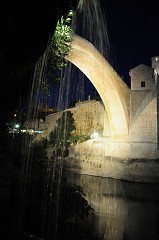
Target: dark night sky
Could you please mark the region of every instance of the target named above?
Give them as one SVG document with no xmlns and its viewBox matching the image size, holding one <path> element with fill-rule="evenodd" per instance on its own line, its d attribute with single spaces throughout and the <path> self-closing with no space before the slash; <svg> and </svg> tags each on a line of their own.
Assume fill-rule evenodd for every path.
<svg viewBox="0 0 159 240">
<path fill-rule="evenodd" d="M 47 44 L 47 41 L 57 22 L 61 15 L 66 15 L 71 4 L 68 4 L 68 1 L 64 0 L 31 1 L 27 0 L 20 1 L 16 0 L 5 0 L 0 2 L 0 77 L 1 81 L 0 88 L 1 113 L 7 109 L 12 109 L 17 102 L 18 96 L 28 92 L 31 81 L 32 70 L 35 62 L 45 49 Z M 113 50 L 113 57 L 115 60 L 115 67 L 117 72 L 128 82 L 128 74 L 130 69 L 141 63 L 150 65 L 151 56 L 159 55 L 159 37 L 158 12 L 155 0 L 148 2 L 138 0 L 137 2 L 123 1 L 101 0 L 102 10 L 105 11 L 108 28 L 109 39 Z"/>
<path fill-rule="evenodd" d="M 117 66 L 117 70 L 121 76 L 123 76 L 125 79 L 128 78 L 128 73 L 130 69 L 136 66 L 141 63 L 148 65 L 151 65 L 151 57 L 159 55 L 159 27 L 158 22 L 159 12 L 157 6 L 157 1 L 154 0 L 150 1 L 119 1 L 117 5 L 113 5 L 115 1 L 108 1 L 108 7 L 105 7 L 107 16 L 107 20 L 108 24 L 110 40 L 113 46 L 116 59 Z M 105 6 L 107 5 L 106 0 L 105 2 Z"/>
<path fill-rule="evenodd" d="M 33 72 L 34 63 L 38 60 L 39 56 L 43 53 L 46 48 L 48 39 L 51 33 L 53 33 L 55 27 L 58 19 L 63 15 L 67 15 L 68 11 L 72 5 L 70 0 L 68 2 L 64 0 L 56 1 L 33 1 L 25 0 L 21 1 L 15 0 L 2 0 L 0 4 L 0 77 L 1 81 L 0 88 L 0 96 L 1 108 L 2 110 L 15 108 L 14 107 L 20 94 L 27 93 L 31 82 L 31 76 Z"/>
</svg>

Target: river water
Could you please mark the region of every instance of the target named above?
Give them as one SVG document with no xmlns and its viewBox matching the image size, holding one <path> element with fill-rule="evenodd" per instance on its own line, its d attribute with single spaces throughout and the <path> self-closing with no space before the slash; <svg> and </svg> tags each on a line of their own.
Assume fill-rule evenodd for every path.
<svg viewBox="0 0 159 240">
<path fill-rule="evenodd" d="M 113 179 L 77 174 L 63 169 L 62 161 L 55 159 L 50 160 L 38 157 L 43 153 L 38 150 L 33 157 L 27 160 L 27 169 L 24 173 L 24 163 L 22 164 L 21 160 L 17 161 L 17 154 L 14 161 L 10 162 L 2 161 L 0 172 L 1 181 L 0 182 L 0 239 L 3 240 L 95 240 L 155 240 L 159 239 L 159 183 L 140 183 L 124 181 Z M 85 195 L 80 195 L 81 188 Z M 87 204 L 94 210 L 91 212 Z"/>
<path fill-rule="evenodd" d="M 85 175 L 80 175 L 73 173 L 65 172 L 68 181 L 74 184 L 82 186 L 85 193 L 86 193 L 86 197 L 89 202 L 94 209 L 94 213 L 89 217 L 89 223 L 87 223 L 94 235 L 100 239 L 109 240 L 121 240 L 125 239 L 130 240 L 139 240 L 143 239 L 146 240 L 159 239 L 159 184 L 141 183 L 136 183 L 105 178 Z"/>
</svg>

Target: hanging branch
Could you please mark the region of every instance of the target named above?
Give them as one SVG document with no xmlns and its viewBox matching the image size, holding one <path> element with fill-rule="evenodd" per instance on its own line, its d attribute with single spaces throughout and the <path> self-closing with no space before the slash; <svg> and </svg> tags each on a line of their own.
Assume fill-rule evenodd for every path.
<svg viewBox="0 0 159 240">
<path fill-rule="evenodd" d="M 60 22 L 59 20 L 57 23 L 56 28 L 54 33 L 50 41 L 49 54 L 49 72 L 56 72 L 55 74 L 62 70 L 66 65 L 66 61 L 64 57 L 67 55 L 70 50 L 70 43 L 72 39 L 72 34 L 73 32 L 70 25 L 71 23 L 71 19 L 73 15 L 73 13 L 71 9 L 65 20 L 62 15 Z M 59 78 L 60 79 L 56 78 L 56 81 L 61 79 Z"/>
</svg>

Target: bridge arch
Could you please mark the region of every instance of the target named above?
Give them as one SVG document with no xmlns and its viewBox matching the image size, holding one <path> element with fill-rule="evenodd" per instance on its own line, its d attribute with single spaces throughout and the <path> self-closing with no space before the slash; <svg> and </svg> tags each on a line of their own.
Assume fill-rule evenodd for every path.
<svg viewBox="0 0 159 240">
<path fill-rule="evenodd" d="M 71 48 L 69 54 L 65 58 L 72 63 L 82 71 L 88 78 L 92 83 L 98 92 L 102 100 L 108 115 L 111 131 L 111 136 L 114 137 L 128 135 L 129 123 L 129 114 L 130 94 L 130 90 L 123 80 L 120 77 L 112 67 L 102 55 L 98 51 L 92 44 L 85 39 L 75 34 L 71 43 Z"/>
</svg>

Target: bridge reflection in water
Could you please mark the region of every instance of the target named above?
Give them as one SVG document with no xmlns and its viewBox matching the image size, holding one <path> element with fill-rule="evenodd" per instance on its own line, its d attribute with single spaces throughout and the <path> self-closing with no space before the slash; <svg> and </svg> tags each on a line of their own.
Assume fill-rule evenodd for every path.
<svg viewBox="0 0 159 240">
<path fill-rule="evenodd" d="M 142 240 L 159 239 L 159 230 L 158 226 L 159 222 L 159 184 L 145 183 L 136 183 L 106 178 L 85 175 L 81 175 L 72 173 L 66 171 L 65 174 L 68 182 L 73 184 L 80 185 L 83 189 L 86 195 L 86 198 L 90 204 L 94 208 L 94 212 L 84 224 L 87 224 L 95 236 L 96 235 L 99 239 L 110 240 L 121 240 L 125 239 L 134 240 Z"/>
</svg>

